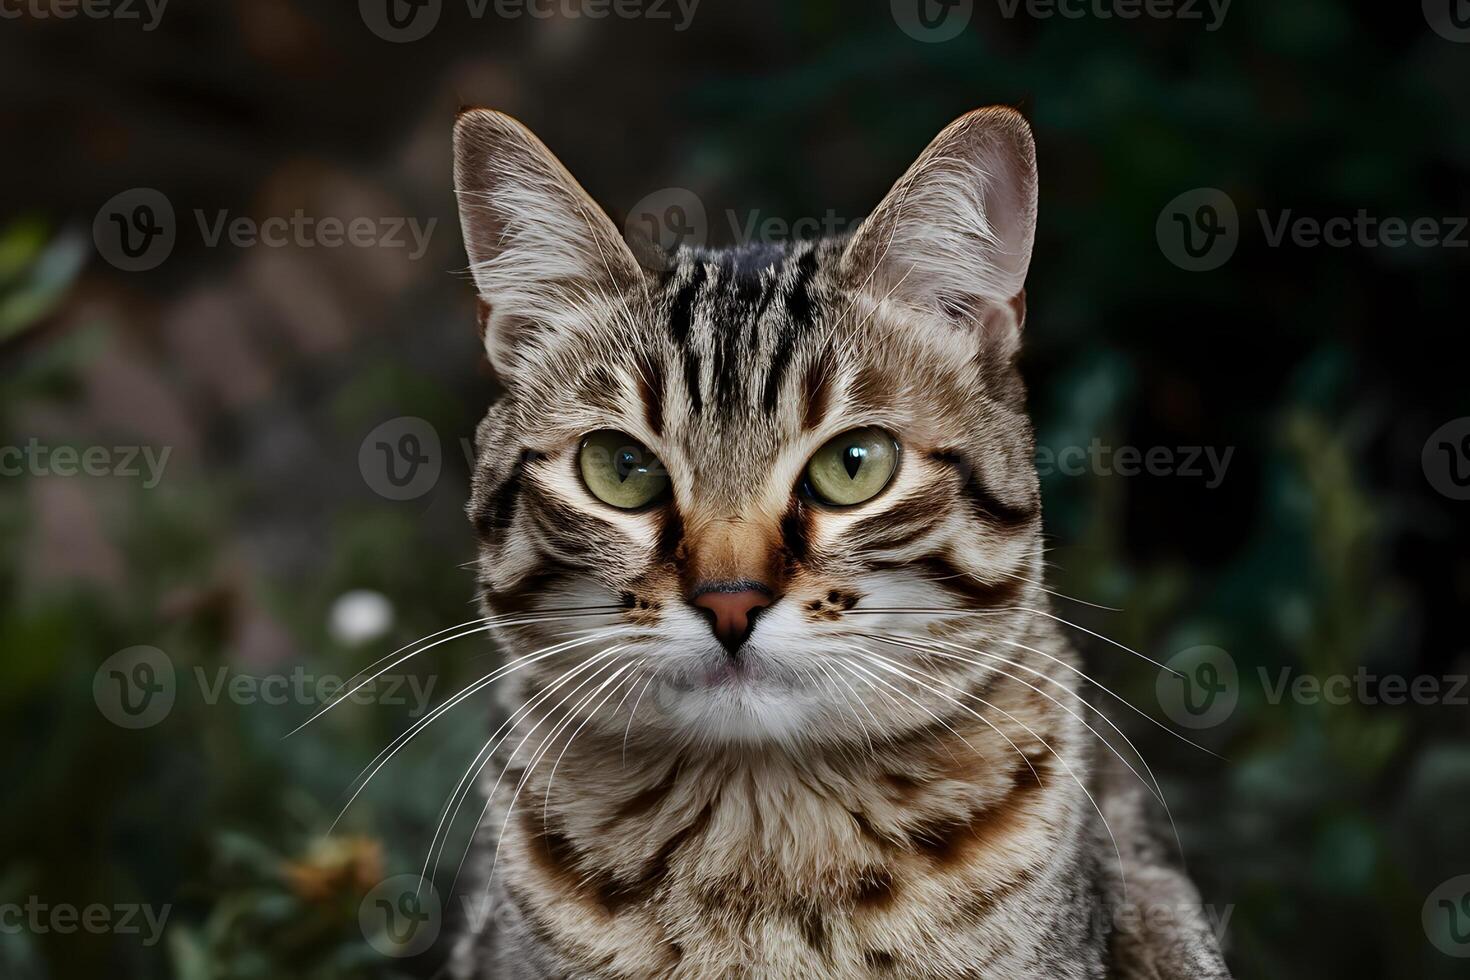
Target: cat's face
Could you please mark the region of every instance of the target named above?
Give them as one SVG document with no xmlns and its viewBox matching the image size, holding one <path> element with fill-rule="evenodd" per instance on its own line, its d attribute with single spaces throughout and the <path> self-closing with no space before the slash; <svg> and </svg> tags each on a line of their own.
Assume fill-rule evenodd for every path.
<svg viewBox="0 0 1470 980">
<path fill-rule="evenodd" d="M 524 694 L 614 729 L 724 741 L 872 738 L 929 725 L 946 690 L 969 689 L 988 672 L 975 647 L 1012 635 L 1039 575 L 1039 511 L 1032 439 L 1014 366 L 1035 211 L 1035 182 L 1029 131 L 1015 113 L 988 109 L 948 128 L 851 239 L 715 253 L 682 252 L 646 270 L 546 150 L 517 123 L 495 113 L 470 112 L 457 127 L 457 187 L 475 276 L 483 300 L 486 347 L 508 390 L 480 427 L 475 491 L 470 510 L 481 537 L 480 573 L 490 614 L 506 617 L 512 656 L 528 656 Z"/>
</svg>

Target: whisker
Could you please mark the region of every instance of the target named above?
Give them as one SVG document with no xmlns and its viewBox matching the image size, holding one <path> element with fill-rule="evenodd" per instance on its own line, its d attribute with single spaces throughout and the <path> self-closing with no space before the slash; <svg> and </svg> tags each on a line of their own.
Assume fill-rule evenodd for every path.
<svg viewBox="0 0 1470 980">
<path fill-rule="evenodd" d="M 1040 615 L 1088 634 L 1149 663 L 1177 677 L 1184 678 L 1183 674 L 1119 642 L 1048 612 L 1027 607 L 1012 606 L 986 610 L 970 610 L 961 608 L 883 607 L 846 610 L 843 615 L 867 614 L 922 615 L 928 614 L 957 617 L 995 616 L 1010 612 L 1024 612 Z"/>
<path fill-rule="evenodd" d="M 332 699 L 304 722 L 286 734 L 283 739 L 292 736 L 319 718 L 334 706 L 354 694 L 363 685 L 351 686 L 354 681 L 364 673 L 420 643 L 466 627 L 476 627 L 449 639 L 453 639 L 483 631 L 492 617 L 480 617 L 460 624 L 440 630 L 415 640 L 380 658 L 354 675 L 343 686 L 351 689 Z"/>
<path fill-rule="evenodd" d="M 437 875 L 444 848 L 447 844 L 449 831 L 457 821 L 459 812 L 472 789 L 474 781 L 493 757 L 496 750 L 508 739 L 516 724 L 573 677 L 622 648 L 616 645 L 586 658 L 564 672 L 543 690 L 516 709 L 482 746 L 446 803 L 430 845 L 429 854 L 433 855 L 433 873 Z M 444 833 L 444 841 L 440 843 L 440 832 Z M 428 859 L 427 855 L 425 869 L 427 873 Z"/>
<path fill-rule="evenodd" d="M 388 671 L 433 648 L 456 639 L 506 626 L 531 624 L 592 615 L 604 615 L 620 608 L 616 606 L 608 606 L 605 611 L 587 612 L 566 617 L 540 615 L 519 620 L 512 620 L 505 617 L 484 617 L 436 632 L 413 642 L 379 659 L 353 676 L 343 686 L 348 689 L 336 696 L 309 718 L 283 737 L 288 738 L 297 733 Z M 412 652 L 385 667 L 353 686 L 352 682 L 366 672 L 403 652 L 416 644 L 455 630 L 474 625 L 464 632 L 438 640 Z M 580 607 L 584 609 L 592 609 L 596 607 Z"/>
<path fill-rule="evenodd" d="M 374 777 L 396 754 L 432 722 L 473 694 L 504 676 L 536 661 L 593 640 L 598 637 L 585 637 L 577 640 L 566 641 L 535 652 L 497 669 L 469 686 L 422 718 L 417 720 L 408 730 L 397 737 L 368 764 L 354 781 L 355 789 L 330 828 L 335 828 L 352 804 Z M 610 630 L 605 635 L 613 635 L 617 630 Z"/>
<path fill-rule="evenodd" d="M 516 804 L 521 793 L 539 764 L 549 749 L 552 742 L 576 715 L 577 711 L 614 679 L 629 668 L 632 664 L 625 664 L 603 682 L 603 686 L 590 693 L 570 709 L 552 732 L 546 736 L 524 772 L 513 793 L 496 840 L 496 849 L 485 883 L 485 895 L 487 896 L 497 868 L 499 854 Z M 516 752 L 512 753 L 511 760 L 519 749 L 518 745 Z"/>
<path fill-rule="evenodd" d="M 630 665 L 634 670 L 621 679 L 588 714 L 586 718 L 576 728 L 563 746 L 549 773 L 543 804 L 543 824 L 547 821 L 549 813 L 549 799 L 554 783 L 555 776 L 560 763 L 576 738 L 601 708 L 626 681 L 636 677 L 637 667 L 644 661 L 640 660 Z M 609 684 L 618 674 L 614 674 L 608 681 Z M 627 700 L 625 691 L 624 700 Z M 632 689 L 630 684 L 628 691 Z"/>
<path fill-rule="evenodd" d="M 850 676 L 862 682 L 870 689 L 880 696 L 897 711 L 902 711 L 902 705 L 886 690 L 875 685 L 871 679 L 851 670 L 849 665 L 843 660 L 839 659 L 832 661 L 833 668 L 847 668 Z M 883 726 L 872 713 L 866 702 L 854 689 L 853 694 L 875 722 L 875 728 L 881 730 Z M 872 744 L 870 739 L 868 744 Z"/>
<path fill-rule="evenodd" d="M 855 663 L 848 661 L 844 661 L 848 667 L 862 672 L 886 687 L 890 688 L 918 707 L 970 748 L 981 759 L 988 762 L 988 757 L 977 749 L 954 728 L 923 704 L 870 672 L 865 668 Z M 861 655 L 867 655 L 867 651 L 856 647 L 848 648 Z M 958 760 L 946 746 L 946 750 L 958 767 Z"/>
<path fill-rule="evenodd" d="M 813 687 L 819 687 L 827 696 L 840 701 L 852 715 L 860 731 L 866 737 L 867 733 L 849 697 L 834 685 L 832 677 L 821 661 L 816 661 L 813 665 L 805 668 L 795 668 L 806 678 L 809 685 Z M 861 764 L 864 758 L 855 746 L 843 746 L 838 749 L 843 757 L 856 764 Z M 875 760 L 876 756 L 871 750 L 871 741 L 869 740 L 870 751 L 869 758 Z"/>
<path fill-rule="evenodd" d="M 1157 719 L 1102 683 L 1066 661 L 1026 644 L 997 637 L 998 641 L 1041 656 L 1076 674 L 1100 690 L 1106 693 L 1152 724 L 1194 748 L 1225 762 L 1229 759 L 1193 741 Z M 981 653 L 977 649 L 969 652 Z"/>
<path fill-rule="evenodd" d="M 632 707 L 622 744 L 622 766 L 626 770 L 626 758 L 628 739 L 642 699 L 652 685 L 658 678 L 657 671 L 650 671 L 649 676 Z"/>
<path fill-rule="evenodd" d="M 1124 740 L 1131 751 L 1137 756 L 1148 775 L 1147 781 L 1108 740 L 1082 717 L 1044 691 L 1005 670 L 967 658 L 940 652 L 921 645 L 901 642 L 890 638 L 874 637 L 879 640 L 932 655 L 994 670 L 1046 698 L 1082 724 L 1127 767 L 1163 807 L 1169 820 L 1182 859 L 1184 850 L 1171 809 L 1163 793 L 1162 788 L 1141 752 L 1129 737 L 1102 711 L 1058 680 L 1025 665 L 988 652 L 939 641 L 942 645 L 960 649 L 997 660 L 1010 666 L 1027 671 L 1053 684 L 1078 700 L 1084 707 L 1093 711 Z"/>
<path fill-rule="evenodd" d="M 576 686 L 567 691 L 551 710 L 543 714 L 531 727 L 506 758 L 494 783 L 485 796 L 485 801 L 459 862 L 451 886 L 451 892 L 456 887 L 472 849 L 475 835 L 484 822 L 494 804 L 499 787 L 518 754 L 532 738 L 543 723 L 558 713 L 584 687 L 596 678 L 598 673 L 594 672 L 581 680 Z M 579 673 L 582 669 L 595 663 L 605 667 L 608 658 L 625 648 L 624 644 L 615 646 L 603 651 L 579 665 L 575 672 Z M 543 692 L 543 696 L 536 699 L 538 703 L 548 697 L 570 678 L 565 674 L 558 680 L 557 685 Z M 492 752 L 492 756 L 511 736 L 508 731 Z M 489 761 L 488 757 L 480 766 L 481 772 Z M 534 708 L 535 704 L 527 704 L 526 709 Z M 497 838 L 497 858 L 500 843 Z M 434 864 L 438 868 L 438 858 Z M 487 877 L 487 890 L 490 883 Z M 443 844 L 440 849 L 442 858 Z M 507 811 L 507 822 L 510 817 Z"/>
<path fill-rule="evenodd" d="M 1118 861 L 1124 901 L 1128 901 L 1126 876 L 1123 870 L 1124 864 L 1120 848 L 1104 813 L 1091 793 L 1066 760 L 1043 738 L 1009 713 L 977 696 L 954 687 L 941 680 L 939 682 L 991 708 L 1013 721 L 1044 746 L 1065 769 L 1091 803 L 1103 824 L 1113 844 Z M 1006 736 L 987 719 L 967 707 L 957 700 L 931 688 L 932 692 L 949 700 L 962 710 L 967 711 L 1009 740 Z M 902 673 L 901 669 L 886 659 L 867 651 L 868 656 L 876 661 L 889 663 L 892 670 Z M 1039 783 L 1040 779 L 1027 758 L 1027 763 Z"/>
<path fill-rule="evenodd" d="M 965 707 L 957 701 L 949 699 L 964 710 L 968 712 L 988 726 L 1006 741 L 1028 767 L 1031 771 L 1033 776 L 1040 784 L 1041 778 L 1035 770 L 1030 761 L 1022 750 L 1001 730 L 987 719 L 975 712 Z M 891 673 L 899 673 L 899 675 L 912 682 L 913 678 L 902 671 L 895 662 L 871 651 L 860 647 L 859 652 L 868 658 L 870 662 L 874 662 L 886 667 Z M 973 695 L 969 695 L 984 704 L 990 706 L 988 702 Z M 932 692 L 944 697 L 943 693 L 931 688 L 927 688 Z M 996 709 L 1004 713 L 1003 709 Z"/>
<path fill-rule="evenodd" d="M 1045 587 L 1040 581 L 1035 581 L 1025 569 L 1015 571 L 1002 571 L 998 572 L 1002 577 L 1012 579 L 1024 584 L 1033 585 L 1043 593 L 1075 603 L 1104 611 L 1119 612 L 1124 611 L 1118 608 L 1104 605 L 1074 597 Z M 1045 553 L 1046 548 L 1039 548 L 1036 553 L 1037 559 Z M 1043 561 L 1044 565 L 1053 564 Z"/>
<path fill-rule="evenodd" d="M 1025 607 L 1018 607 L 1022 611 L 1040 615 L 1062 624 L 1084 632 L 1117 648 L 1138 657 L 1159 668 L 1179 678 L 1184 678 L 1183 674 L 1149 657 L 1099 633 L 1043 610 L 1032 609 Z"/>
<path fill-rule="evenodd" d="M 857 694 L 856 690 L 830 666 L 824 662 L 819 660 L 816 665 L 823 669 L 830 676 L 841 682 L 851 694 L 851 699 L 844 694 L 843 698 L 858 725 L 859 729 L 868 745 L 870 756 L 876 759 L 876 750 L 872 742 L 869 732 L 862 723 L 861 719 L 853 705 L 853 701 L 864 708 L 873 722 L 874 730 L 880 730 L 881 726 L 869 707 Z"/>
</svg>

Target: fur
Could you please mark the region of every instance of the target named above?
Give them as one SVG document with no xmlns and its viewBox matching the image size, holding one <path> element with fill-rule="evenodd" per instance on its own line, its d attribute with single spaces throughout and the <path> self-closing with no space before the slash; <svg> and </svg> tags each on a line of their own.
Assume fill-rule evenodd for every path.
<svg viewBox="0 0 1470 980">
<path fill-rule="evenodd" d="M 858 978 L 1214 978 L 1228 975 L 1193 888 L 1152 839 L 1147 782 L 1096 762 L 1074 654 L 1045 601 L 1033 436 L 1016 367 L 1036 212 L 1036 172 L 1030 130 L 1016 112 L 990 108 L 949 126 L 851 238 L 666 256 L 630 247 L 549 152 L 515 120 L 483 109 L 463 113 L 456 129 L 456 185 L 489 356 L 508 389 L 480 426 L 471 514 L 481 545 L 477 571 L 498 638 L 514 659 L 477 834 L 476 883 L 493 901 L 464 934 L 453 967 L 461 978 Z M 902 459 L 887 490 L 855 508 L 827 509 L 799 492 L 805 462 L 828 440 L 858 426 L 878 426 L 897 437 Z M 669 500 L 644 511 L 616 511 L 594 498 L 577 475 L 581 437 L 606 428 L 626 433 L 658 455 L 673 486 Z M 775 594 L 734 663 L 688 598 L 702 583 L 754 581 Z"/>
</svg>

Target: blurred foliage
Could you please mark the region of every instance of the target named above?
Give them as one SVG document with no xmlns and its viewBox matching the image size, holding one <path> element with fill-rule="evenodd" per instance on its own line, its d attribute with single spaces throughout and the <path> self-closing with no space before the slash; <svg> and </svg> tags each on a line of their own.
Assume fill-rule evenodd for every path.
<svg viewBox="0 0 1470 980">
<path fill-rule="evenodd" d="M 1234 4 L 1218 32 L 1187 22 L 1004 18 L 988 4 L 956 41 L 922 45 L 895 28 L 884 3 L 707 3 L 684 35 L 654 23 L 455 24 L 419 45 L 383 46 L 361 29 L 354 5 L 278 1 L 178 9 L 155 34 L 118 46 L 108 24 L 47 24 L 0 53 L 22 198 L 0 210 L 0 445 L 178 442 L 167 480 L 151 490 L 124 479 L 0 478 L 0 779 L 12 792 L 0 814 L 0 900 L 169 906 L 165 941 L 145 947 L 133 935 L 0 932 L 0 975 L 7 977 L 432 977 L 444 951 L 394 962 L 373 951 L 358 924 L 358 904 L 380 875 L 417 871 L 452 783 L 483 737 L 488 705 L 456 709 L 402 752 L 332 828 L 356 774 L 412 720 L 382 706 L 347 706 L 287 739 L 312 706 L 210 703 L 204 678 L 295 669 L 344 677 L 408 641 L 470 618 L 472 537 L 461 515 L 467 467 L 458 450 L 493 391 L 471 368 L 474 345 L 465 283 L 439 274 L 380 295 L 377 268 L 354 269 L 345 280 L 370 299 L 324 311 L 351 325 L 350 343 L 304 353 L 270 332 L 258 268 L 185 242 L 159 275 L 127 277 L 87 259 L 92 210 L 123 186 L 160 184 L 187 206 L 244 202 L 330 163 L 452 228 L 447 165 L 413 140 L 442 144 L 457 101 L 497 104 L 525 117 L 617 214 L 661 182 L 695 188 L 712 206 L 762 209 L 762 215 L 861 214 L 940 126 L 963 110 L 994 101 L 1020 105 L 1038 129 L 1043 217 L 1031 281 L 1025 367 L 1042 444 L 1234 448 L 1228 476 L 1216 489 L 1182 477 L 1045 477 L 1052 589 L 1120 612 L 1058 598 L 1058 614 L 1160 660 L 1199 643 L 1227 648 L 1241 671 L 1240 705 L 1223 726 L 1187 734 L 1219 759 L 1123 711 L 1115 712 L 1164 781 L 1206 901 L 1229 908 L 1229 951 L 1239 977 L 1459 977 L 1464 969 L 1426 942 L 1420 906 L 1439 882 L 1470 871 L 1470 748 L 1464 707 L 1272 702 L 1278 674 L 1444 676 L 1465 673 L 1470 521 L 1425 482 L 1418 455 L 1429 431 L 1465 413 L 1462 250 L 1270 248 L 1255 214 L 1446 216 L 1470 214 L 1470 50 L 1428 32 L 1417 4 L 1351 8 L 1321 0 Z M 274 365 L 264 391 L 232 402 L 207 394 L 168 328 L 210 326 L 187 299 L 222 294 Z M 372 495 L 357 474 L 357 446 L 376 424 L 402 414 L 427 418 L 445 438 L 445 475 L 428 498 L 397 504 Z M 1164 260 L 1153 227 L 1164 203 L 1196 186 L 1225 189 L 1241 211 L 1240 250 L 1221 270 L 1191 275 Z M 179 681 L 177 704 L 163 722 L 138 732 L 112 726 L 92 698 L 99 664 L 138 643 L 166 650 Z M 440 701 L 489 669 L 489 645 L 471 638 L 426 654 L 413 669 Z M 327 627 L 336 598 L 361 588 L 388 596 L 396 616 L 388 634 L 352 647 Z M 1092 669 L 1113 689 L 1156 716 L 1155 670 L 1078 631 Z M 143 434 L 124 411 L 155 390 L 137 381 L 137 363 L 180 399 L 175 428 Z M 98 110 L 64 101 L 74 78 L 107 96 Z M 448 247 L 433 261 L 458 269 L 464 258 Z"/>
</svg>

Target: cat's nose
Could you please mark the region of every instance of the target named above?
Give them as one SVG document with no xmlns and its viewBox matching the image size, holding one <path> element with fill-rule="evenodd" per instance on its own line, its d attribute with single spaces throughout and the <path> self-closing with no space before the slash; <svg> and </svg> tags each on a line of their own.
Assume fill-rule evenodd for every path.
<svg viewBox="0 0 1470 980">
<path fill-rule="evenodd" d="M 763 584 L 751 581 L 705 583 L 694 590 L 691 601 L 707 617 L 716 636 L 731 655 L 735 655 L 750 634 L 759 613 L 775 601 L 773 591 Z"/>
</svg>

